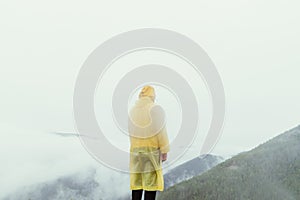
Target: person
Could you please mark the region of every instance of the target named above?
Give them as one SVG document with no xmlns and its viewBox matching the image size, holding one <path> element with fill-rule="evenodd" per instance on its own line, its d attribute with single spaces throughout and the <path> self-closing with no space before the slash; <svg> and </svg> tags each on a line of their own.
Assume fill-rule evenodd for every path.
<svg viewBox="0 0 300 200">
<path fill-rule="evenodd" d="M 132 190 L 132 200 L 141 200 L 144 190 L 144 200 L 155 200 L 156 195 L 156 191 L 164 191 L 164 181 L 162 169 L 162 162 L 167 161 L 167 154 L 170 150 L 169 141 L 166 129 L 165 115 L 162 107 L 154 103 L 156 97 L 154 88 L 149 85 L 143 87 L 139 95 L 139 99 L 136 101 L 134 106 L 130 109 L 129 116 L 128 125 L 130 140 L 130 190 Z"/>
</svg>

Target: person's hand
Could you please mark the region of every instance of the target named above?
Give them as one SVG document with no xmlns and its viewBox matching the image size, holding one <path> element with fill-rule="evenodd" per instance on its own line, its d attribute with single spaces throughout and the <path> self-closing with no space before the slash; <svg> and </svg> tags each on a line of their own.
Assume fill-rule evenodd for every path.
<svg viewBox="0 0 300 200">
<path fill-rule="evenodd" d="M 167 159 L 167 153 L 163 153 L 162 155 L 161 153 L 161 158 L 162 162 L 166 161 Z"/>
</svg>

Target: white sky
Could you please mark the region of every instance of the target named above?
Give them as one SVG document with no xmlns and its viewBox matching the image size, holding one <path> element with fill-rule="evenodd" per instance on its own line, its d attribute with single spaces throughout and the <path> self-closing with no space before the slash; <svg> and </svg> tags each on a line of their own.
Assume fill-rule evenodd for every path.
<svg viewBox="0 0 300 200">
<path fill-rule="evenodd" d="M 77 74 L 82 64 L 89 54 L 100 44 L 114 35 L 134 29 L 148 27 L 170 29 L 186 35 L 198 43 L 210 56 L 218 69 L 224 84 L 226 96 L 226 119 L 223 133 L 213 152 L 220 155 L 230 155 L 250 149 L 285 131 L 300 123 L 300 66 L 299 46 L 300 25 L 299 0 L 253 0 L 203 1 L 199 0 L 191 1 L 109 1 L 18 1 L 0 1 L 0 81 L 1 100 L 0 111 L 1 135 L 4 143 L 6 137 L 19 137 L 11 132 L 6 132 L 4 127 L 34 130 L 42 134 L 53 131 L 74 131 L 74 124 L 72 106 L 73 89 Z M 127 63 L 131 67 L 133 62 L 142 63 L 148 57 L 134 55 Z M 208 123 L 210 112 L 206 107 L 209 103 L 206 99 L 201 114 L 208 117 L 203 122 Z M 24 143 L 33 144 L 38 142 L 29 137 Z M 171 58 L 164 57 L 162 62 L 177 62 Z M 200 93 L 205 91 L 200 88 L 193 88 Z M 11 154 L 5 152 L 7 160 Z M 155 58 L 159 63 L 159 54 Z M 201 102 L 202 96 L 198 96 Z"/>
</svg>

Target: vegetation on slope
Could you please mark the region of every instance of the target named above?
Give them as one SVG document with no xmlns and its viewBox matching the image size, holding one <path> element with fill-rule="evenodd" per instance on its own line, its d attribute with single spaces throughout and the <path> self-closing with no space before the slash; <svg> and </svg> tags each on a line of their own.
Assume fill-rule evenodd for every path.
<svg viewBox="0 0 300 200">
<path fill-rule="evenodd" d="M 158 199 L 163 200 L 185 199 L 194 200 L 261 200 L 300 200 L 300 125 L 278 136 L 248 152 L 241 153 L 226 161 L 214 167 L 210 170 L 202 174 L 191 179 L 175 185 L 159 194 Z"/>
</svg>

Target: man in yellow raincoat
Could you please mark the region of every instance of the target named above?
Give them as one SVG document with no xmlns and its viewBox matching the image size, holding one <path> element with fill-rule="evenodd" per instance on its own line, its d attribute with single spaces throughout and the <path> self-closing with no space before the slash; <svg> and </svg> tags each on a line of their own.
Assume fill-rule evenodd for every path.
<svg viewBox="0 0 300 200">
<path fill-rule="evenodd" d="M 147 200 L 155 199 L 156 191 L 164 191 L 164 181 L 161 163 L 167 159 L 167 154 L 170 150 L 168 138 L 165 123 L 165 117 L 163 109 L 158 105 L 154 103 L 155 99 L 155 92 L 153 87 L 149 86 L 144 86 L 139 95 L 139 98 L 129 113 L 128 127 L 130 136 L 130 188 L 132 191 L 132 200 L 141 200 L 144 189 L 145 191 L 144 199 Z"/>
</svg>

